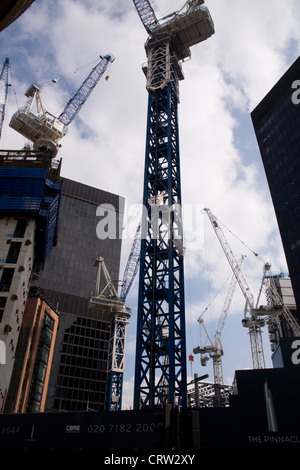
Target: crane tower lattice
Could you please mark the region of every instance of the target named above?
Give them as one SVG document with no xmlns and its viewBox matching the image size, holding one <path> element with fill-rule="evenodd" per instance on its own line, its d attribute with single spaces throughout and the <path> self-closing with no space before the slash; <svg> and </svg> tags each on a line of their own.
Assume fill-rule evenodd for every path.
<svg viewBox="0 0 300 470">
<path fill-rule="evenodd" d="M 106 400 L 105 407 L 107 411 L 120 411 L 122 404 L 123 375 L 125 366 L 126 336 L 126 328 L 131 315 L 130 311 L 119 297 L 116 289 L 102 257 L 98 257 L 93 265 L 98 267 L 97 271 L 96 288 L 90 298 L 90 307 L 100 307 L 103 311 L 107 313 L 111 321 L 111 326 L 109 346 L 107 383 Z M 100 278 L 103 272 L 106 284 L 100 292 Z"/>
<path fill-rule="evenodd" d="M 178 82 L 183 79 L 181 61 L 190 55 L 189 47 L 206 39 L 214 33 L 214 26 L 208 10 L 201 0 L 189 0 L 181 10 L 158 22 L 150 2 L 146 0 L 133 0 L 135 6 L 149 36 L 145 46 L 147 57 L 147 66 L 143 68 L 147 79 L 148 105 L 143 201 L 148 216 L 143 218 L 141 229 L 141 240 L 137 332 L 134 403 L 135 409 L 167 403 L 186 406 L 187 387 L 184 288 L 184 275 L 182 242 L 181 195 L 178 119 Z"/>
</svg>

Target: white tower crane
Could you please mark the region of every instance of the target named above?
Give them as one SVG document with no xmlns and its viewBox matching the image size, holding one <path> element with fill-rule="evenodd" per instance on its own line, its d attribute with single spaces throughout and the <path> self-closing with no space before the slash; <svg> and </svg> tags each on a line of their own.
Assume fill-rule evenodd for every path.
<svg viewBox="0 0 300 470">
<path fill-rule="evenodd" d="M 106 400 L 106 409 L 109 411 L 117 411 L 121 410 L 123 375 L 125 366 L 126 334 L 126 328 L 131 315 L 130 311 L 120 299 L 106 266 L 103 257 L 98 257 L 93 265 L 98 267 L 96 283 L 96 292 L 93 293 L 90 300 L 90 306 L 99 307 L 109 315 L 111 319 L 111 331 L 108 362 L 108 374 Z M 106 282 L 104 287 L 100 292 L 100 278 L 102 272 Z"/>
<path fill-rule="evenodd" d="M 223 349 L 221 341 L 221 337 L 229 311 L 231 305 L 237 282 L 235 275 L 233 275 L 231 280 L 223 308 L 216 330 L 213 341 L 211 340 L 203 321 L 202 314 L 197 320 L 203 328 L 210 343 L 210 345 L 201 347 L 201 345 L 193 349 L 194 354 L 201 354 L 201 365 L 205 365 L 209 358 L 212 358 L 213 362 L 214 380 L 215 385 L 224 385 L 223 374 L 222 361 Z M 238 267 L 240 268 L 244 259 L 242 255 L 238 263 Z"/>
<path fill-rule="evenodd" d="M 258 369 L 265 368 L 265 361 L 263 347 L 261 328 L 265 325 L 265 321 L 264 316 L 269 316 L 272 312 L 266 307 L 262 306 L 257 308 L 259 297 L 262 289 L 260 288 L 259 295 L 256 304 L 254 304 L 254 298 L 252 293 L 226 238 L 216 218 L 212 213 L 210 209 L 206 208 L 204 210 L 208 216 L 214 230 L 235 276 L 244 296 L 246 303 L 244 313 L 244 317 L 241 324 L 249 329 L 249 334 L 253 365 L 254 369 Z M 270 265 L 265 265 L 264 275 L 262 281 L 263 286 L 266 270 Z"/>
<path fill-rule="evenodd" d="M 68 102 L 60 116 L 57 117 L 47 111 L 43 105 L 40 92 L 40 87 L 35 83 L 30 86 L 25 94 L 27 101 L 25 107 L 18 109 L 16 113 L 12 116 L 9 126 L 18 132 L 33 143 L 33 149 L 38 150 L 42 147 L 49 149 L 52 153 L 52 158 L 56 156 L 59 146 L 59 141 L 68 133 L 68 126 L 75 118 L 80 110 L 103 75 L 109 64 L 115 60 L 114 56 L 108 54 L 104 56 L 100 56 L 100 60 L 90 72 L 84 81 Z M 33 113 L 32 108 L 35 101 L 37 113 Z"/>
<path fill-rule="evenodd" d="M 272 295 L 272 301 L 271 305 L 262 305 L 258 307 L 259 298 L 264 287 L 267 274 L 271 267 L 270 263 L 265 263 L 263 273 L 263 275 L 256 304 L 254 306 L 254 298 L 232 251 L 216 218 L 208 208 L 203 209 L 207 214 L 214 230 L 241 289 L 246 301 L 242 326 L 249 328 L 249 334 L 253 365 L 254 369 L 265 368 L 265 363 L 261 329 L 267 321 L 282 314 L 290 326 L 295 336 L 300 336 L 300 327 L 289 310 L 287 306 L 284 305 L 282 300 L 272 283 L 268 286 L 269 291 Z"/>
</svg>

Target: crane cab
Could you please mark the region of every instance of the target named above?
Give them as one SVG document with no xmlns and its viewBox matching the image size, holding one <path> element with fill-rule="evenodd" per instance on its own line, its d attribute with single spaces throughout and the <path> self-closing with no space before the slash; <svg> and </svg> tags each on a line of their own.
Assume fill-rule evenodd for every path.
<svg viewBox="0 0 300 470">
<path fill-rule="evenodd" d="M 28 98 L 26 106 L 18 109 L 16 113 L 12 117 L 9 126 L 33 143 L 33 148 L 37 150 L 42 147 L 48 148 L 52 153 L 52 158 L 56 155 L 58 148 L 58 141 L 67 134 L 68 128 L 53 115 L 44 109 L 42 103 L 39 91 L 39 87 L 35 84 L 32 84 L 28 89 L 25 94 Z M 32 107 L 34 98 L 36 101 L 37 114 L 32 112 Z"/>
<path fill-rule="evenodd" d="M 9 126 L 25 137 L 27 139 L 33 142 L 33 147 L 36 151 L 41 147 L 46 147 L 57 153 L 57 143 L 67 132 L 67 128 L 53 116 L 48 116 L 48 112 L 46 116 L 41 117 L 24 108 L 20 108 L 12 117 Z"/>
<path fill-rule="evenodd" d="M 181 10 L 160 20 L 160 25 L 153 29 L 153 35 L 166 33 L 172 35 L 174 33 L 179 40 L 181 45 L 181 49 L 178 54 L 178 59 L 181 60 L 190 56 L 189 48 L 192 46 L 201 42 L 213 35 L 215 31 L 213 21 L 207 7 L 202 5 L 203 2 L 198 0 L 193 2 L 189 1 L 186 4 Z M 187 7 L 187 10 L 183 10 Z"/>
</svg>

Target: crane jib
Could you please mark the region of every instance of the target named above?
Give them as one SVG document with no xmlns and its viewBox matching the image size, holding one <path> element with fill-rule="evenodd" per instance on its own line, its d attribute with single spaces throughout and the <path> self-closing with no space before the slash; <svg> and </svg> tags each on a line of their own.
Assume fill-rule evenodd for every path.
<svg viewBox="0 0 300 470">
<path fill-rule="evenodd" d="M 65 108 L 58 118 L 58 120 L 67 126 L 74 120 L 78 113 L 81 108 L 103 75 L 107 68 L 110 62 L 114 62 L 114 57 L 109 54 L 107 55 L 101 58 L 101 59 L 92 70 L 86 78 L 82 84 L 76 92 L 68 102 Z"/>
<path fill-rule="evenodd" d="M 149 0 L 133 0 L 133 2 L 135 6 L 141 20 L 145 28 L 149 35 L 151 35 L 152 31 L 158 23 L 158 19 L 157 19 L 152 6 Z"/>
</svg>

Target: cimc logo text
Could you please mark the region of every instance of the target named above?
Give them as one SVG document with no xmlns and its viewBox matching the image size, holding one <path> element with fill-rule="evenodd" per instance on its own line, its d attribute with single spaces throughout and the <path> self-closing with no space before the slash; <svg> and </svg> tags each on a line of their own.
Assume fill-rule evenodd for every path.
<svg viewBox="0 0 300 470">
<path fill-rule="evenodd" d="M 0 340 L 0 365 L 6 364 L 6 347 L 4 341 Z"/>
</svg>

